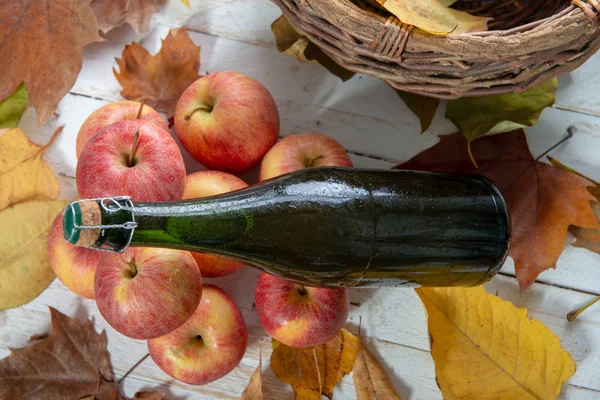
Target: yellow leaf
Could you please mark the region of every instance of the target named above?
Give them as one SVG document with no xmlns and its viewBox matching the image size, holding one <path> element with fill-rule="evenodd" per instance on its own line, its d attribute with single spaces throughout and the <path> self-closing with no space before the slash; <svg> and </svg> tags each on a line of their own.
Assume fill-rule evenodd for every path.
<svg viewBox="0 0 600 400">
<path fill-rule="evenodd" d="M 444 35 L 450 33 L 461 33 L 481 31 L 487 31 L 487 23 L 490 18 L 474 16 L 462 11 L 452 9 L 445 5 L 450 2 L 442 2 L 435 0 L 377 0 L 385 8 L 397 17 L 401 22 L 416 26 L 418 28 L 433 34 Z"/>
<path fill-rule="evenodd" d="M 481 287 L 467 288 L 420 288 L 416 290 L 427 310 L 432 356 L 435 362 L 437 382 L 445 399 L 555 399 L 559 394 L 563 383 L 574 374 L 576 367 L 572 358 L 561 346 L 557 337 L 538 320 L 528 318 L 526 309 L 516 307 L 511 303 L 489 294 Z"/>
<path fill-rule="evenodd" d="M 188 0 L 180 0 L 182 4 L 183 3 L 187 8 L 191 8 L 190 3 L 190 1 Z"/>
<path fill-rule="evenodd" d="M 47 163 L 42 160 L 43 153 L 60 131 L 58 130 L 46 146 L 40 146 L 31 142 L 27 137 L 24 132 L 16 128 L 0 131 L 0 211 L 13 204 L 31 200 L 52 200 L 58 197 L 60 190 L 59 183 Z"/>
<path fill-rule="evenodd" d="M 248 385 L 242 394 L 241 400 L 262 400 L 263 398 L 261 370 L 262 372 L 262 359 L 254 372 L 252 376 Z"/>
<path fill-rule="evenodd" d="M 359 345 L 359 339 L 343 328 L 335 338 L 322 345 L 312 347 L 298 348 L 289 347 L 272 338 L 273 352 L 271 356 L 271 368 L 279 379 L 291 385 L 296 395 L 296 400 L 307 400 L 311 399 L 318 400 L 324 395 L 331 399 L 334 386 L 341 380 L 343 376 L 351 372 L 355 361 Z"/>
<path fill-rule="evenodd" d="M 30 301 L 42 292 L 51 282 L 55 277 L 48 260 L 47 242 L 50 227 L 56 216 L 66 205 L 68 201 L 31 201 L 13 206 L 0 212 L 0 310 L 19 306 Z"/>
<path fill-rule="evenodd" d="M 401 400 L 400 396 L 397 394 L 393 385 L 380 362 L 361 344 L 359 348 L 354 366 L 353 378 L 357 396 L 357 400 L 385 399 L 388 400 Z"/>
</svg>

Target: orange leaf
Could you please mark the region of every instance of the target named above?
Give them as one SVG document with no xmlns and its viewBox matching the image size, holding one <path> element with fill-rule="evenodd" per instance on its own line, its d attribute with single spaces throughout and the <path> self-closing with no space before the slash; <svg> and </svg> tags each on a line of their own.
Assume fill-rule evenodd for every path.
<svg viewBox="0 0 600 400">
<path fill-rule="evenodd" d="M 120 72 L 113 71 L 117 79 L 123 88 L 120 94 L 128 100 L 143 101 L 155 108 L 163 110 L 171 117 L 179 97 L 190 84 L 199 78 L 198 72 L 200 65 L 200 47 L 196 46 L 185 29 L 171 29 L 167 37 L 163 40 L 161 49 L 155 56 L 151 56 L 147 50 L 137 43 L 133 43 L 126 45 L 121 58 L 116 60 Z"/>
<path fill-rule="evenodd" d="M 74 84 L 82 64 L 82 51 L 87 44 L 102 40 L 98 34 L 98 24 L 88 2 L 79 0 L 15 0 L 1 3 L 0 12 L 0 52 L 3 56 L 0 65 L 0 74 L 2 81 L 0 88 L 0 100 L 7 98 L 24 82 L 29 98 L 29 102 L 36 109 L 38 124 L 42 125 L 53 113 L 59 102 Z"/>
<path fill-rule="evenodd" d="M 384 399 L 389 400 L 401 400 L 394 387 L 389 377 L 386 373 L 381 364 L 361 343 L 358 352 L 354 366 L 353 378 L 358 400 Z"/>
<path fill-rule="evenodd" d="M 312 347 L 298 348 L 289 347 L 272 338 L 273 352 L 271 356 L 271 368 L 279 379 L 291 385 L 296 394 L 296 398 L 307 400 L 311 399 L 318 400 L 324 395 L 331 399 L 335 385 L 341 380 L 343 376 L 351 372 L 356 358 L 359 345 L 359 339 L 343 328 L 335 338 L 322 345 Z"/>
<path fill-rule="evenodd" d="M 595 229 L 588 229 L 572 226 L 568 229 L 575 237 L 577 239 L 573 246 L 585 248 L 600 254 L 600 226 Z M 596 216 L 597 221 L 600 223 L 600 183 L 592 180 L 584 176 L 578 172 L 562 164 L 553 158 L 549 157 L 551 163 L 555 166 L 574 173 L 590 180 L 594 185 L 588 187 L 588 191 L 595 197 L 596 201 L 592 202 L 591 206 Z"/>
<path fill-rule="evenodd" d="M 157 0 L 92 0 L 91 6 L 98 20 L 99 29 L 104 33 L 128 23 L 139 36 L 145 36 L 148 31 L 148 27 L 153 13 L 158 12 L 158 7 Z"/>
<path fill-rule="evenodd" d="M 484 137 L 471 142 L 472 153 L 479 166 L 478 170 L 471 163 L 467 149 L 467 140 L 459 133 L 440 137 L 440 142 L 433 147 L 419 154 L 396 168 L 444 172 L 469 173 L 479 173 L 491 179 L 499 187 L 507 202 L 511 218 L 512 239 L 509 253 L 515 261 L 516 275 L 522 290 L 527 289 L 535 280 L 540 273 L 550 268 L 555 268 L 557 260 L 564 248 L 568 226 L 573 225 L 583 228 L 594 229 L 599 225 L 589 204 L 594 198 L 586 189 L 590 181 L 567 171 L 534 160 L 528 148 L 523 130 L 518 130 L 509 133 Z"/>
</svg>

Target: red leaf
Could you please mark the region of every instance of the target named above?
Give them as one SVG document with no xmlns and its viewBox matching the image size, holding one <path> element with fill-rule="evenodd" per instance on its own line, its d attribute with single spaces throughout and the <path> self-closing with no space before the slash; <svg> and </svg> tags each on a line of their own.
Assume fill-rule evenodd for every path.
<svg viewBox="0 0 600 400">
<path fill-rule="evenodd" d="M 509 253 L 515 261 L 516 273 L 521 289 L 525 290 L 532 284 L 540 273 L 550 268 L 555 268 L 557 260 L 564 248 L 568 227 L 572 225 L 582 228 L 592 229 L 599 226 L 589 202 L 595 199 L 586 188 L 591 182 L 568 171 L 535 161 L 528 148 L 526 138 L 522 130 L 482 138 L 471 142 L 472 153 L 480 168 L 475 168 L 469 157 L 466 139 L 459 133 L 440 137 L 440 142 L 433 147 L 419 154 L 396 168 L 441 172 L 478 173 L 490 178 L 499 187 L 507 202 L 511 218 L 512 239 Z"/>
</svg>

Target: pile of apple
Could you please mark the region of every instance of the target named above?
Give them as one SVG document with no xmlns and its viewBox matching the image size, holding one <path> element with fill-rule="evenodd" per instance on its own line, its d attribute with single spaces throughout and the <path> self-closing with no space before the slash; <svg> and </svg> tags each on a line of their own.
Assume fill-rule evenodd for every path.
<svg viewBox="0 0 600 400">
<path fill-rule="evenodd" d="M 171 201 L 216 195 L 245 188 L 248 184 L 231 173 L 243 173 L 261 162 L 259 180 L 264 180 L 299 169 L 316 166 L 352 166 L 351 162 L 343 148 L 335 141 L 317 133 L 289 135 L 275 144 L 279 135 L 279 115 L 273 98 L 264 86 L 250 77 L 235 72 L 218 72 L 204 76 L 189 86 L 179 99 L 174 116 L 174 131 L 188 153 L 210 170 L 193 173 L 187 176 L 181 151 L 160 114 L 148 106 L 133 101 L 122 101 L 107 105 L 93 112 L 84 122 L 78 134 L 76 148 L 78 158 L 76 182 L 81 199 L 127 195 L 134 201 Z M 147 340 L 150 356 L 162 370 L 176 379 L 191 384 L 205 384 L 224 376 L 234 369 L 245 353 L 248 333 L 242 314 L 233 300 L 220 288 L 202 282 L 202 277 L 222 277 L 244 266 L 240 263 L 213 255 L 158 248 L 129 248 L 123 253 L 110 253 L 74 246 L 63 240 L 61 213 L 52 224 L 49 240 L 49 252 L 51 265 L 59 279 L 77 295 L 95 300 L 100 313 L 112 327 L 128 337 Z M 256 284 L 255 303 L 260 321 L 267 333 L 287 345 L 301 347 L 321 344 L 333 338 L 346 321 L 349 309 L 348 290 L 306 287 L 262 272 Z"/>
</svg>

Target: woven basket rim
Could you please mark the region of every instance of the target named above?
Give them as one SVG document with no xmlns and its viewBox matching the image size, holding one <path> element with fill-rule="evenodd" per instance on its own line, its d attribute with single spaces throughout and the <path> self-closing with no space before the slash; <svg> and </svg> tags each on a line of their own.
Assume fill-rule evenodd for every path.
<svg viewBox="0 0 600 400">
<path fill-rule="evenodd" d="M 394 17 L 386 18 L 363 9 L 348 0 L 271 0 L 277 4 L 293 26 L 339 64 L 350 70 L 379 77 L 398 89 L 445 98 L 488 95 L 522 91 L 544 80 L 576 68 L 600 48 L 600 30 L 598 26 L 599 2 L 596 8 L 582 0 L 577 0 L 551 16 L 510 29 L 442 35 L 434 35 L 403 24 Z"/>
</svg>

